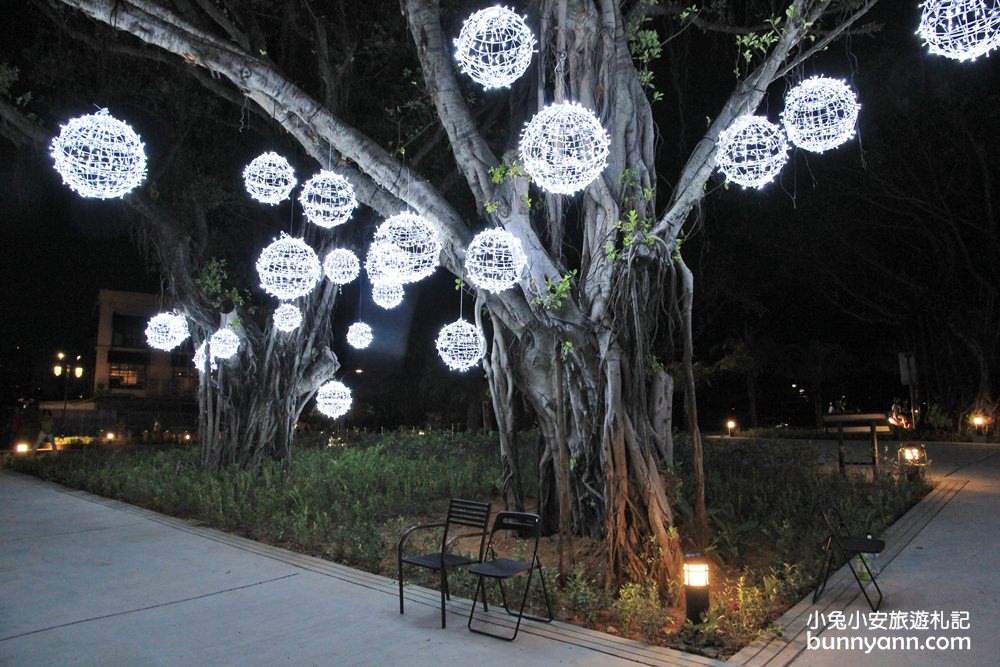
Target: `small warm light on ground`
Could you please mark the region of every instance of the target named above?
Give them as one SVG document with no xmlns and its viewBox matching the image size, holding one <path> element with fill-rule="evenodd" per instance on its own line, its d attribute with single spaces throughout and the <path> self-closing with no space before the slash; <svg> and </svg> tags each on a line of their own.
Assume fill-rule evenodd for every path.
<svg viewBox="0 0 1000 667">
<path fill-rule="evenodd" d="M 190 433 L 185 433 L 184 435 L 184 439 L 185 441 L 189 441 L 193 438 L 192 437 Z"/>
<path fill-rule="evenodd" d="M 114 440 L 116 436 L 114 432 L 107 432 L 104 437 L 106 441 L 110 442 Z"/>
<path fill-rule="evenodd" d="M 702 554 L 698 553 L 685 554 L 685 561 L 683 565 L 683 578 L 685 590 L 686 618 L 693 623 L 698 624 L 702 622 L 701 616 L 708 611 L 710 602 L 709 564 Z"/>
<path fill-rule="evenodd" d="M 899 461 L 901 465 L 922 467 L 928 465 L 928 461 L 926 451 L 923 445 L 917 444 L 903 444 L 898 451 Z"/>
<path fill-rule="evenodd" d="M 737 424 L 735 420 L 730 419 L 726 422 L 726 426 L 729 436 L 732 436 L 733 432 L 737 428 Z"/>
<path fill-rule="evenodd" d="M 15 452 L 19 454 L 24 454 L 30 451 L 30 446 L 25 442 L 20 442 L 15 445 Z"/>
<path fill-rule="evenodd" d="M 973 419 L 973 424 L 976 426 L 981 426 L 983 425 L 985 420 L 982 416 L 975 416 Z"/>
</svg>

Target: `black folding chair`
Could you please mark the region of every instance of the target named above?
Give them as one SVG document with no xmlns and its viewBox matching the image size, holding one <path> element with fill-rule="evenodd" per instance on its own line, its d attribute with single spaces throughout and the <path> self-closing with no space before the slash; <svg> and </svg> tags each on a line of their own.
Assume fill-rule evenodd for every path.
<svg viewBox="0 0 1000 667">
<path fill-rule="evenodd" d="M 829 577 L 833 559 L 833 551 L 835 546 L 852 573 L 872 611 L 877 611 L 882 602 L 883 596 L 876 579 L 876 575 L 871 569 L 867 558 L 862 557 L 860 561 L 868 575 L 878 595 L 878 601 L 874 603 L 851 561 L 857 555 L 871 553 L 881 553 L 885 547 L 884 540 L 860 536 L 851 532 L 839 511 L 832 506 L 821 512 L 830 532 L 824 548 L 826 554 L 823 574 L 814 592 L 813 599 L 814 604 L 825 589 Z"/>
<path fill-rule="evenodd" d="M 541 517 L 536 514 L 503 511 L 496 515 L 491 531 L 487 553 L 492 554 L 492 558 L 469 567 L 469 572 L 478 576 L 478 583 L 473 597 L 468 626 L 471 631 L 513 642 L 516 637 L 523 618 L 547 623 L 554 619 L 540 561 L 537 554 L 541 529 Z M 481 591 L 484 611 L 488 611 L 485 582 L 487 578 L 496 580 L 499 586 L 502 602 L 506 612 L 517 619 L 513 635 L 509 637 L 472 627 L 477 601 Z M 520 537 L 534 540 L 531 561 L 521 561 L 497 557 L 494 545 L 494 537 L 498 531 L 516 531 Z M 531 584 L 531 575 L 537 569 L 548 613 L 548 618 L 539 617 L 523 614 Z M 527 578 L 519 610 L 515 613 L 509 609 L 503 580 L 527 573 Z"/>
<path fill-rule="evenodd" d="M 490 504 L 481 502 L 453 498 L 450 502 L 445 521 L 412 526 L 402 534 L 397 547 L 397 557 L 400 613 L 404 614 L 403 577 L 403 563 L 440 572 L 441 592 L 441 627 L 446 628 L 446 599 L 450 599 L 447 576 L 449 568 L 461 567 L 481 562 L 483 558 L 490 513 Z M 440 551 L 421 555 L 403 556 L 404 543 L 415 530 L 443 528 Z M 478 556 L 473 558 L 450 552 L 450 548 L 457 539 L 480 536 Z M 462 526 L 475 529 L 475 532 L 454 535 L 450 534 L 454 526 Z"/>
</svg>

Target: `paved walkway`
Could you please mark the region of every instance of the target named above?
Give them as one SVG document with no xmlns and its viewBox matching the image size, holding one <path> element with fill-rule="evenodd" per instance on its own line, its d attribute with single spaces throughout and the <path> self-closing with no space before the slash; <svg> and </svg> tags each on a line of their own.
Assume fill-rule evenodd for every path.
<svg viewBox="0 0 1000 667">
<path fill-rule="evenodd" d="M 449 628 L 440 630 L 436 591 L 407 587 L 407 615 L 398 615 L 394 581 L 262 544 L 113 501 L 0 470 L 0 665 L 440 665 L 444 664 L 579 665 L 724 665 L 718 662 L 567 625 L 527 623 L 513 644 L 469 633 L 464 626 L 469 603 L 457 600 L 450 604 Z M 886 595 L 884 611 L 970 612 L 971 629 L 939 631 L 936 635 L 971 637 L 971 651 L 884 650 L 833 650 L 808 647 L 809 613 L 868 610 L 848 572 L 840 571 L 817 606 L 804 599 L 780 620 L 784 636 L 762 638 L 733 657 L 731 662 L 750 665 L 1000 665 L 1000 445 L 928 445 L 941 485 L 889 531 L 880 582 Z M 929 633 L 898 630 L 881 633 L 865 630 L 812 632 L 820 637 L 925 636 Z"/>
</svg>

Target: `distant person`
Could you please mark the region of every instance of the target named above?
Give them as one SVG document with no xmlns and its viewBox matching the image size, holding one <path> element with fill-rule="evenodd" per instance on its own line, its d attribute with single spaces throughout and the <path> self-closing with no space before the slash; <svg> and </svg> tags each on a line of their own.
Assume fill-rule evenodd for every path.
<svg viewBox="0 0 1000 667">
<path fill-rule="evenodd" d="M 52 452 L 58 452 L 54 437 L 54 421 L 50 410 L 44 410 L 40 418 L 38 434 L 34 446 L 34 451 L 39 451 L 41 444 L 46 440 L 50 441 Z"/>
</svg>

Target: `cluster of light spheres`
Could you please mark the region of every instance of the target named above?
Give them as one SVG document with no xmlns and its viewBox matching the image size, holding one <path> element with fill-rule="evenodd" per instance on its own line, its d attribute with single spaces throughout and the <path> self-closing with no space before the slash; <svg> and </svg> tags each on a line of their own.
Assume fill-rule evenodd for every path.
<svg viewBox="0 0 1000 667">
<path fill-rule="evenodd" d="M 238 352 L 240 341 L 236 333 L 227 327 L 217 331 L 211 336 L 210 343 L 210 350 L 214 358 L 226 360 L 231 358 Z"/>
<path fill-rule="evenodd" d="M 723 131 L 719 136 L 717 163 L 719 169 L 728 179 L 742 186 L 760 188 L 773 180 L 788 160 L 788 145 L 784 134 L 779 126 L 760 116 L 744 115 L 734 120 L 730 127 Z"/>
<path fill-rule="evenodd" d="M 161 313 L 152 317 L 149 321 L 145 332 L 147 343 L 153 348 L 165 351 L 173 350 L 187 339 L 189 334 L 186 318 L 175 313 Z"/>
<path fill-rule="evenodd" d="M 265 291 L 281 300 L 289 300 L 306 295 L 314 289 L 321 276 L 321 267 L 317 256 L 313 249 L 301 239 L 283 236 L 267 246 L 261 253 L 256 263 L 256 267 L 261 280 L 261 286 Z"/>
<path fill-rule="evenodd" d="M 351 391 L 343 383 L 333 380 L 321 386 L 316 395 L 316 407 L 323 414 L 331 418 L 335 419 L 347 413 L 351 407 L 352 401 Z"/>
<path fill-rule="evenodd" d="M 381 284 L 386 285 L 393 284 L 400 285 L 406 282 L 410 272 L 410 260 L 406 252 L 391 242 L 376 240 L 371 245 L 365 259 L 365 268 L 370 280 L 374 284 Z"/>
<path fill-rule="evenodd" d="M 299 327 L 302 321 L 302 315 L 299 308 L 291 304 L 286 303 L 279 306 L 273 313 L 273 322 L 276 329 L 283 332 L 289 332 L 293 331 Z"/>
<path fill-rule="evenodd" d="M 243 171 L 245 189 L 252 198 L 266 204 L 276 204 L 288 198 L 291 192 L 297 183 L 293 169 L 285 158 L 273 152 L 267 152 L 255 158 Z"/>
<path fill-rule="evenodd" d="M 332 282 L 339 285 L 350 283 L 358 277 L 360 270 L 360 263 L 356 255 L 350 250 L 338 248 L 331 251 L 326 257 L 323 263 L 323 271 L 326 277 Z"/>
<path fill-rule="evenodd" d="M 72 119 L 62 126 L 60 134 L 52 140 L 50 147 L 55 169 L 62 177 L 65 184 L 83 197 L 106 199 L 121 197 L 136 187 L 144 180 L 146 173 L 146 157 L 141 139 L 128 124 L 109 115 L 105 108 L 96 113 Z"/>
<path fill-rule="evenodd" d="M 205 367 L 206 359 L 205 349 L 206 347 L 206 343 L 202 342 L 195 351 L 193 358 L 194 365 L 199 372 L 203 372 Z M 210 371 L 214 371 L 217 369 L 218 365 L 214 357 L 210 361 Z"/>
<path fill-rule="evenodd" d="M 364 349 L 368 347 L 373 340 L 373 333 L 371 327 L 366 323 L 358 321 L 354 323 L 349 327 L 346 335 L 346 339 L 349 345 L 356 349 Z"/>
<path fill-rule="evenodd" d="M 330 171 L 323 170 L 304 184 L 299 196 L 306 218 L 312 223 L 327 229 L 340 225 L 348 221 L 357 205 L 353 188 L 346 178 Z"/>
<path fill-rule="evenodd" d="M 376 283 L 372 285 L 371 294 L 374 303 L 384 309 L 393 309 L 402 303 L 404 296 L 404 290 L 401 284 L 396 283 L 382 284 Z"/>
<path fill-rule="evenodd" d="M 460 371 L 465 371 L 477 364 L 484 354 L 485 350 L 485 340 L 478 327 L 464 320 L 460 319 L 443 327 L 436 340 L 436 347 L 441 358 L 450 369 Z"/>
<path fill-rule="evenodd" d="M 511 288 L 517 284 L 527 261 L 522 249 L 520 240 L 508 232 L 498 229 L 488 229 L 476 235 L 466 250 L 465 271 L 470 281 L 476 286 L 487 291 L 498 292 Z"/>
<path fill-rule="evenodd" d="M 455 54 L 460 70 L 486 89 L 507 87 L 523 75 L 530 63 L 535 45 L 535 38 L 522 17 L 506 7 L 496 6 L 477 11 L 466 19 L 458 38 L 454 40 Z"/>
<path fill-rule="evenodd" d="M 962 61 L 971 60 L 989 53 L 1000 46 L 1000 2 L 996 0 L 926 0 L 922 5 L 922 13 L 918 33 L 925 41 L 930 53 Z"/>
<path fill-rule="evenodd" d="M 520 139 L 519 152 L 524 169 L 540 187 L 550 192 L 560 194 L 572 194 L 585 188 L 605 170 L 609 153 L 610 139 L 599 120 L 591 111 L 576 103 L 552 104 L 536 114 L 525 126 Z"/>
<path fill-rule="evenodd" d="M 785 99 L 785 109 L 782 116 L 784 126 L 788 139 L 795 145 L 806 150 L 819 153 L 835 148 L 849 140 L 854 136 L 860 106 L 855 93 L 844 81 L 825 77 L 811 77 L 790 90 Z"/>
<path fill-rule="evenodd" d="M 401 283 L 415 282 L 432 275 L 437 265 L 441 247 L 437 232 L 432 224 L 421 216 L 411 213 L 402 213 L 386 219 L 377 229 L 374 238 L 376 242 L 382 241 L 390 243 L 401 250 L 406 254 L 407 266 L 398 273 Z"/>
</svg>

